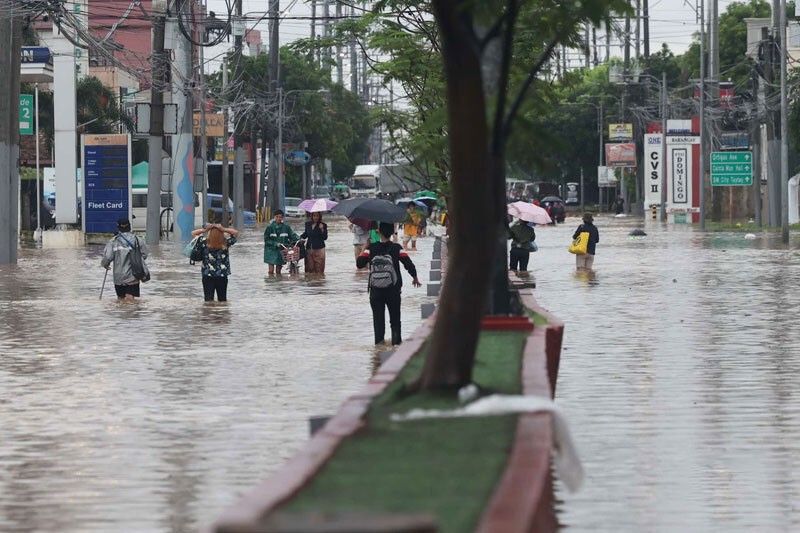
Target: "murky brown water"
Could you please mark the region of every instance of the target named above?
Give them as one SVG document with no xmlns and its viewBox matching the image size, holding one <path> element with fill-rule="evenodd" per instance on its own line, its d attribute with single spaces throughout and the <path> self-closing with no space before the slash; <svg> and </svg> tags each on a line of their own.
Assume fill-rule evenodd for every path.
<svg viewBox="0 0 800 533">
<path fill-rule="evenodd" d="M 646 227 L 648 238 L 630 239 L 626 233 L 639 223 L 602 217 L 597 223 L 601 233 L 593 280 L 576 276 L 565 247 L 579 220 L 570 218 L 565 227 L 538 230 L 539 252 L 532 257 L 540 302 L 566 321 L 567 327 L 557 397 L 568 418 L 588 475 L 583 490 L 574 496 L 560 489 L 560 521 L 571 529 L 582 531 L 795 531 L 800 529 L 800 338 L 796 313 L 800 306 L 800 243 L 796 235 L 790 248 L 783 248 L 776 234 L 748 241 L 740 234 L 702 235 L 687 228 Z"/>
<path fill-rule="evenodd" d="M 118 304 L 109 285 L 103 300 L 98 300 L 103 271 L 99 266 L 100 247 L 77 250 L 24 250 L 18 266 L 0 268 L 0 531 L 194 531 L 211 522 L 222 510 L 292 455 L 308 438 L 308 416 L 332 414 L 345 397 L 359 389 L 372 373 L 374 351 L 365 275 L 355 273 L 350 234 L 343 223 L 331 223 L 326 279 L 266 279 L 261 233 L 248 232 L 233 249 L 228 305 L 204 305 L 198 267 L 191 267 L 174 244 L 166 244 L 149 262 L 155 278 L 143 287 L 143 300 L 134 304 Z M 429 301 L 424 288 L 414 290 L 409 282 L 404 285 L 403 332 L 408 336 L 420 322 L 420 304 Z M 426 281 L 433 239 L 423 239 L 413 258 Z"/>
</svg>

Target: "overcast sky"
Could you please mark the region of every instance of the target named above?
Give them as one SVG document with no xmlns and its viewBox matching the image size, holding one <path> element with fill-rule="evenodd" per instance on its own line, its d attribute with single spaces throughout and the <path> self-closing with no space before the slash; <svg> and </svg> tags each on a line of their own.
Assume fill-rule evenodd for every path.
<svg viewBox="0 0 800 533">
<path fill-rule="evenodd" d="M 654 52 L 660 49 L 662 43 L 667 43 L 674 53 L 679 54 L 687 50 L 692 38 L 692 34 L 698 30 L 694 8 L 694 1 L 688 2 L 681 0 L 650 0 L 650 51 Z M 298 39 L 308 37 L 310 33 L 310 20 L 295 20 L 293 17 L 310 17 L 310 2 L 303 0 L 280 0 L 280 9 L 285 18 L 280 25 L 280 43 L 285 44 Z M 262 16 L 267 8 L 268 0 L 243 0 L 243 11 L 247 16 L 249 29 L 254 27 L 262 32 L 262 38 L 266 42 L 268 38 L 267 21 L 255 22 L 258 17 Z M 226 11 L 224 0 L 208 0 L 208 9 L 215 11 L 220 15 Z M 225 43 L 206 53 L 207 60 L 219 55 L 233 44 Z M 612 40 L 611 56 L 622 56 L 622 50 L 617 39 Z M 735 0 L 719 0 L 719 12 L 721 13 Z M 598 32 L 598 47 L 605 42 L 604 32 Z M 575 51 L 575 60 L 579 61 L 580 51 Z M 601 59 L 604 58 L 604 48 L 599 51 Z M 632 40 L 635 34 L 635 23 L 632 28 Z M 208 65 L 216 70 L 218 65 Z M 318 6 L 318 17 L 322 8 Z M 330 9 L 333 16 L 334 9 L 332 5 Z"/>
</svg>

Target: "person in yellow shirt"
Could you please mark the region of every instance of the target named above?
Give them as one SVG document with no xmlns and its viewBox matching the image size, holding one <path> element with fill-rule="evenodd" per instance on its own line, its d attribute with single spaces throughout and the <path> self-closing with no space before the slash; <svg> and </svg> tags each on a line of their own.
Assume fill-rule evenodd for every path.
<svg viewBox="0 0 800 533">
<path fill-rule="evenodd" d="M 408 245 L 410 241 L 411 245 L 411 251 L 417 251 L 416 244 L 417 238 L 420 232 L 420 224 L 423 217 L 413 202 L 409 202 L 407 206 L 406 217 L 403 227 L 403 247 L 405 250 L 409 250 Z"/>
</svg>

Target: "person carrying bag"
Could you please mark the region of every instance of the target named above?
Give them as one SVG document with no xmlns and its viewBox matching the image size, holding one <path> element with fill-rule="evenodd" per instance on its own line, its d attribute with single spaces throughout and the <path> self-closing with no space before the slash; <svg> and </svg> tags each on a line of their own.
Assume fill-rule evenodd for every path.
<svg viewBox="0 0 800 533">
<path fill-rule="evenodd" d="M 573 243 L 569 246 L 569 251 L 576 255 L 576 268 L 578 271 L 585 270 L 591 270 L 593 265 L 597 242 L 599 244 L 599 232 L 597 228 L 593 223 L 593 216 L 587 212 L 583 217 L 583 223 L 576 230 L 573 235 Z"/>
</svg>

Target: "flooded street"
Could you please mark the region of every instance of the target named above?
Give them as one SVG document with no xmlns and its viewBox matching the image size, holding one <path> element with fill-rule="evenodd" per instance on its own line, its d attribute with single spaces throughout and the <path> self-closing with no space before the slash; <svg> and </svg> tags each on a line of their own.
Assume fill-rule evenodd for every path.
<svg viewBox="0 0 800 533">
<path fill-rule="evenodd" d="M 18 267 L 0 267 L 0 531 L 195 531 L 206 525 L 245 491 L 267 476 L 308 439 L 308 416 L 332 414 L 345 397 L 362 387 L 375 366 L 366 274 L 355 271 L 351 234 L 342 222 L 331 222 L 325 279 L 267 279 L 261 232 L 246 231 L 231 252 L 232 273 L 227 304 L 203 304 L 199 266 L 190 266 L 175 243 L 165 244 L 149 261 L 154 280 L 142 286 L 143 300 L 132 304 L 117 304 L 110 282 L 102 301 L 98 299 L 103 276 L 99 263 L 102 246 L 75 250 L 22 250 Z M 414 289 L 404 271 L 403 332 L 407 337 L 420 322 L 420 303 L 431 301 L 424 288 Z M 423 281 L 427 281 L 433 238 L 419 241 L 419 252 L 412 255 Z M 299 233 L 302 223 L 288 220 Z"/>
<path fill-rule="evenodd" d="M 0 531 L 196 531 L 244 492 L 269 474 L 307 440 L 309 416 L 332 414 L 344 397 L 360 388 L 375 366 L 365 275 L 355 273 L 350 234 L 341 222 L 331 225 L 326 279 L 267 279 L 260 233 L 248 232 L 233 249 L 228 305 L 203 305 L 199 272 L 168 243 L 150 261 L 155 280 L 143 286 L 143 301 L 118 305 L 110 285 L 99 302 L 101 247 L 78 250 L 23 250 L 18 267 L 0 269 Z M 795 316 L 800 304 L 800 242 L 785 250 L 776 234 L 745 241 L 743 233 L 700 234 L 687 227 L 646 226 L 647 238 L 628 238 L 636 220 L 597 217 L 601 237 L 593 277 L 577 276 L 566 248 L 578 218 L 556 228 L 537 228 L 538 251 L 530 260 L 540 302 L 564 320 L 567 326 L 557 397 L 567 417 L 588 475 L 583 489 L 573 496 L 560 489 L 559 520 L 576 531 L 784 531 L 800 529 L 800 402 L 800 335 Z M 425 289 L 412 289 L 404 272 L 403 331 L 406 336 L 419 324 Z M 413 258 L 426 282 L 433 239 L 424 239 Z"/>
<path fill-rule="evenodd" d="M 637 222 L 601 217 L 596 222 L 601 234 L 595 264 L 596 278 L 576 277 L 566 246 L 579 220 L 569 218 L 565 227 L 538 230 L 539 251 L 532 260 L 541 303 L 567 322 L 557 397 L 566 414 L 588 473 L 584 488 L 573 496 L 560 489 L 559 522 L 575 531 L 788 531 L 800 529 L 800 401 L 800 333 L 796 316 L 800 303 L 800 268 L 797 235 L 788 250 L 782 247 L 778 233 L 746 241 L 743 234 L 726 233 L 702 235 L 687 227 L 645 226 L 649 237 L 636 239 L 626 236 Z"/>
</svg>

